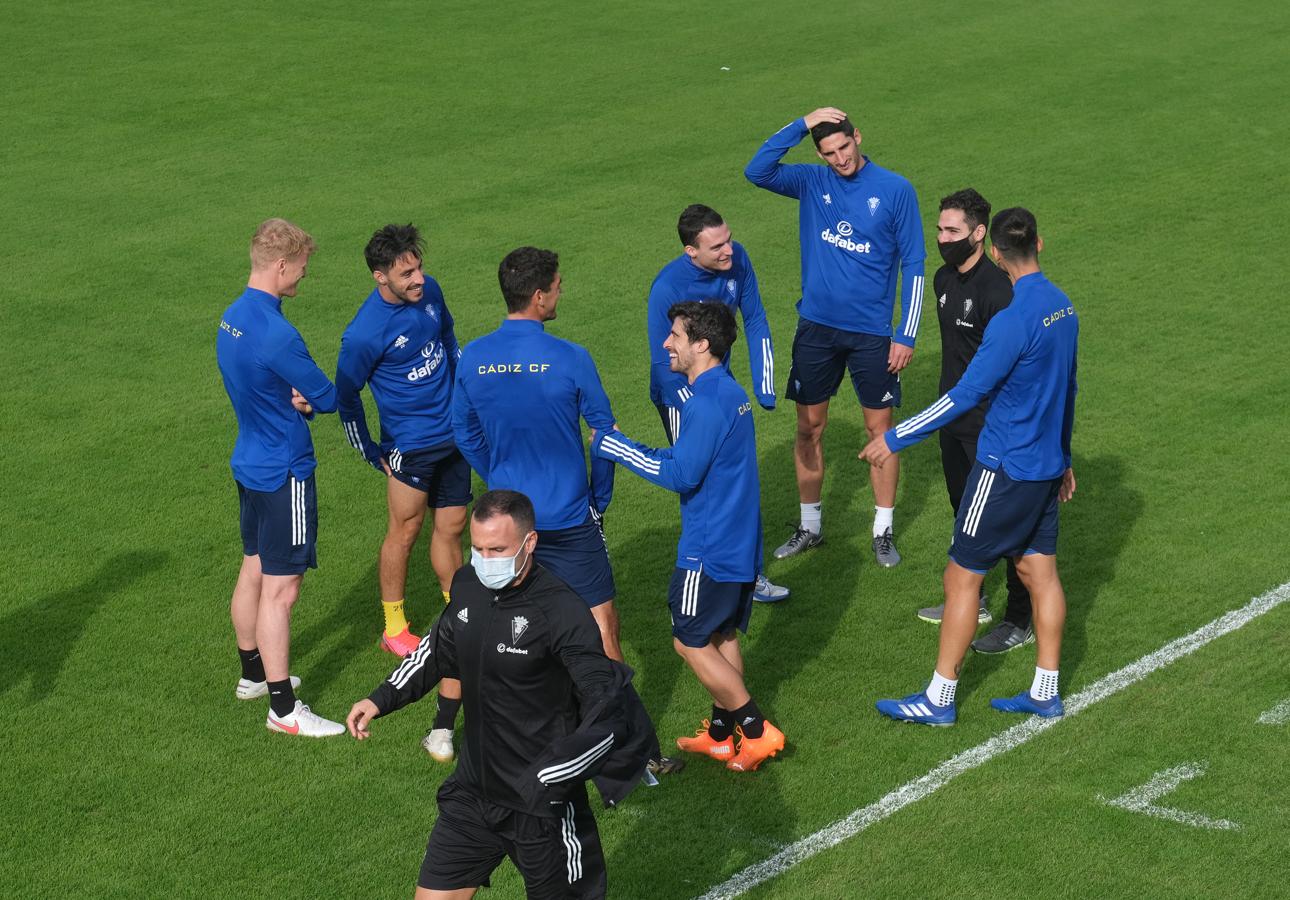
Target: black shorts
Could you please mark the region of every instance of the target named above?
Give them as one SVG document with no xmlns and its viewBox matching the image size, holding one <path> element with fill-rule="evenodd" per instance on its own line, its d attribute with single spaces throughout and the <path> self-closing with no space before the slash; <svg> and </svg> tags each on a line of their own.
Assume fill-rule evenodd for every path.
<svg viewBox="0 0 1290 900">
<path fill-rule="evenodd" d="M 317 567 L 316 546 L 318 517 L 314 475 L 302 481 L 290 475 L 283 486 L 272 493 L 248 489 L 238 482 L 239 504 L 239 520 L 244 556 L 260 556 L 262 573 L 272 575 L 301 575 L 308 569 Z"/>
<path fill-rule="evenodd" d="M 605 898 L 607 880 L 603 853 L 594 817 L 583 794 L 580 801 L 552 805 L 554 816 L 536 816 L 493 804 L 450 777 L 438 791 L 439 815 L 431 832 L 417 885 L 428 890 L 448 891 L 489 885 L 491 874 L 506 856 L 511 859 L 524 879 L 528 899 L 542 898 Z"/>
<path fill-rule="evenodd" d="M 587 520 L 583 524 L 569 528 L 538 531 L 538 540 L 534 555 L 538 563 L 561 579 L 592 608 L 614 599 L 616 591 L 604 534 L 600 526 L 589 511 Z"/>
<path fill-rule="evenodd" d="M 670 582 L 668 602 L 672 620 L 672 633 L 684 646 L 696 648 L 707 646 L 713 634 L 731 635 L 737 629 L 746 633 L 750 618 L 754 583 L 717 582 L 701 572 L 688 570 L 677 567 Z"/>
<path fill-rule="evenodd" d="M 837 392 L 844 371 L 849 371 L 857 397 L 864 408 L 881 409 L 900 405 L 901 397 L 899 374 L 888 372 L 891 338 L 882 336 L 846 331 L 800 318 L 792 347 L 792 362 L 786 393 L 787 398 L 803 405 L 813 405 L 827 401 Z"/>
<path fill-rule="evenodd" d="M 959 566 L 984 575 L 1002 558 L 1013 558 L 1032 553 L 1056 555 L 1058 533 L 1058 492 L 1062 478 L 1045 481 L 1020 481 L 1012 479 L 1001 466 L 996 470 L 987 469 L 977 461 L 969 473 L 966 491 L 957 513 L 954 536 L 949 555 Z"/>
<path fill-rule="evenodd" d="M 469 465 L 453 443 L 404 453 L 395 448 L 389 453 L 388 461 L 393 479 L 428 494 L 428 505 L 432 508 L 458 507 L 467 505 L 472 499 Z"/>
</svg>

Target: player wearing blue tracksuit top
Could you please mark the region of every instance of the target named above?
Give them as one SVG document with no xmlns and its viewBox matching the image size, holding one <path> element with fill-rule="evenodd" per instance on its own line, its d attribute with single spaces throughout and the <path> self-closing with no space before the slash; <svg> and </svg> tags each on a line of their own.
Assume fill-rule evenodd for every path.
<svg viewBox="0 0 1290 900">
<path fill-rule="evenodd" d="M 293 223 L 275 217 L 260 224 L 250 242 L 251 271 L 246 290 L 223 312 L 216 335 L 216 360 L 239 427 L 230 463 L 238 489 L 243 556 L 230 608 L 243 673 L 234 693 L 239 700 L 270 698 L 266 726 L 270 731 L 315 737 L 343 734 L 344 726 L 315 714 L 294 695 L 300 680 L 289 675 L 290 618 L 306 569 L 316 567 L 317 507 L 314 473 L 316 464 L 307 418 L 337 409 L 336 389 L 312 358 L 298 330 L 282 315 L 282 297 L 294 297 L 315 246 L 311 236 Z"/>
<path fill-rule="evenodd" d="M 926 693 L 879 704 L 879 711 L 893 718 L 952 725 L 958 671 L 976 626 L 976 608 L 983 576 L 1004 556 L 1015 560 L 1019 576 L 1032 596 L 1038 652 L 1036 676 L 1030 692 L 991 702 L 997 709 L 1050 716 L 1063 714 L 1057 691 L 1057 666 L 1066 605 L 1055 563 L 1058 528 L 1058 502 L 1071 496 L 1076 488 L 1071 465 L 1079 322 L 1072 302 L 1038 268 L 1038 254 L 1042 249 L 1033 215 L 1019 207 L 998 212 L 991 224 L 991 254 L 1013 282 L 1013 301 L 990 320 L 980 347 L 957 384 L 926 409 L 870 443 L 861 456 L 878 465 L 990 399 L 964 498 L 960 504 L 945 577 L 946 599 L 938 664 Z"/>
<path fill-rule="evenodd" d="M 792 556 L 818 544 L 822 536 L 820 498 L 824 472 L 821 438 L 827 422 L 828 403 L 849 369 L 870 438 L 890 428 L 893 408 L 901 403 L 899 374 L 911 358 L 921 319 L 925 250 L 916 194 L 909 180 L 874 163 L 859 153 L 860 134 L 841 111 L 825 107 L 785 126 L 762 145 L 747 166 L 744 174 L 753 184 L 798 201 L 802 293 L 786 396 L 798 404 L 798 431 L 794 450 L 803 521 L 795 534 L 774 553 L 779 558 Z M 899 469 L 895 466 L 870 472 L 876 508 L 873 532 L 874 553 L 882 566 L 893 566 L 900 561 L 890 535 Z M 825 165 L 781 163 L 781 158 L 810 133 Z M 891 328 L 899 274 L 902 279 L 902 315 L 897 329 Z"/>
<path fill-rule="evenodd" d="M 342 336 L 336 381 L 339 398 L 339 417 L 349 441 L 377 471 L 382 471 L 381 458 L 386 458 L 394 472 L 399 458 L 422 449 L 452 446 L 451 397 L 456 363 L 460 353 L 454 331 L 454 323 L 437 281 L 424 275 L 424 297 L 417 302 L 385 301 L 377 288 L 366 298 Z M 365 384 L 370 388 L 380 416 L 380 443 L 373 442 L 369 434 L 360 393 Z"/>
<path fill-rule="evenodd" d="M 615 420 L 592 358 L 584 347 L 546 333 L 543 323 L 554 320 L 562 289 L 557 253 L 526 246 L 510 252 L 499 265 L 499 283 L 509 314 L 496 331 L 470 342 L 461 353 L 453 402 L 453 429 L 457 445 L 470 464 L 491 489 L 510 489 L 526 494 L 533 502 L 539 539 L 535 555 L 539 562 L 557 575 L 587 602 L 600 628 L 607 656 L 621 660 L 614 582 L 600 520 L 612 497 L 613 464 L 592 460 L 590 482 L 580 419 L 596 430 L 606 430 Z"/>
<path fill-rule="evenodd" d="M 452 440 L 451 395 L 459 351 L 451 317 L 439 284 L 423 270 L 424 242 L 416 226 L 391 224 L 374 232 L 363 253 L 376 285 L 344 332 L 337 367 L 340 418 L 349 442 L 377 470 L 387 474 L 388 528 L 380 550 L 378 572 L 385 625 L 380 646 L 397 656 L 407 656 L 420 640 L 412 631 L 403 606 L 409 558 L 429 509 L 433 525 L 428 553 L 446 603 L 448 586 L 463 561 L 460 538 L 466 523 L 466 505 L 471 500 L 469 467 Z M 370 439 L 360 392 L 369 385 L 380 416 L 380 445 Z M 451 719 L 442 699 L 455 693 L 455 682 L 449 681 L 440 694 L 446 727 L 432 729 L 435 741 L 450 741 Z M 449 756 L 449 749 L 429 749 L 438 758 Z"/>
<path fill-rule="evenodd" d="M 688 301 L 669 308 L 671 325 L 666 345 L 672 370 L 685 376 L 692 395 L 681 409 L 681 426 L 675 445 L 659 450 L 630 439 L 617 430 L 597 431 L 592 444 L 593 456 L 618 463 L 642 477 L 680 495 L 682 528 L 669 595 L 674 647 L 713 696 L 713 714 L 695 736 L 678 739 L 679 748 L 725 761 L 732 770 L 749 771 L 784 747 L 784 734 L 764 719 L 745 687 L 736 631 L 747 631 L 755 579 L 761 568 L 762 542 L 759 477 L 751 401 L 723 364 L 737 334 L 733 314 L 725 304 Z M 736 725 L 743 740 L 735 753 Z"/>
<path fill-rule="evenodd" d="M 670 443 L 674 443 L 680 420 L 680 410 L 691 393 L 684 377 L 670 370 L 670 360 L 663 346 L 672 325 L 666 314 L 674 304 L 689 300 L 720 301 L 741 313 L 748 342 L 751 377 L 758 403 L 768 411 L 776 405 L 773 344 L 755 272 L 744 246 L 730 240 L 728 227 L 717 213 L 706 206 L 694 205 L 683 212 L 678 226 L 685 252 L 665 265 L 651 284 L 647 305 L 647 333 L 650 356 L 650 398 L 658 409 Z M 729 368 L 729 358 L 722 363 Z"/>
</svg>

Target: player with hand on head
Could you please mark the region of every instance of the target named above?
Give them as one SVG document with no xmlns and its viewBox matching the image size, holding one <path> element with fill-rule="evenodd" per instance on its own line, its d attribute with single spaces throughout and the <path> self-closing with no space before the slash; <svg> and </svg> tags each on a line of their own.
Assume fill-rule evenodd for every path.
<svg viewBox="0 0 1290 900">
<path fill-rule="evenodd" d="M 243 673 L 234 693 L 241 701 L 269 696 L 268 730 L 295 735 L 322 737 L 344 733 L 342 724 L 320 717 L 295 696 L 301 679 L 289 674 L 290 621 L 306 569 L 317 567 L 317 504 L 314 474 L 316 461 L 307 420 L 317 412 L 334 412 L 337 404 L 336 388 L 313 360 L 298 330 L 282 315 L 282 297 L 294 297 L 316 246 L 311 236 L 293 223 L 275 217 L 260 224 L 250 243 L 251 271 L 246 290 L 224 311 L 217 334 L 217 359 L 223 382 L 239 426 L 230 465 L 238 487 L 243 557 L 230 608 Z"/>
<path fill-rule="evenodd" d="M 667 312 L 676 303 L 688 301 L 719 301 L 740 312 L 748 339 L 751 374 L 758 403 L 766 410 L 773 410 L 776 405 L 773 344 L 755 272 L 745 248 L 732 239 L 730 228 L 716 211 L 702 204 L 691 205 L 682 212 L 676 228 L 685 252 L 664 266 L 652 283 L 647 302 L 647 334 L 651 358 L 650 396 L 660 415 L 669 446 L 675 443 L 680 423 L 680 410 L 692 393 L 684 377 L 671 370 L 669 357 L 663 346 L 672 327 Z M 759 602 L 778 602 L 789 597 L 789 589 L 770 582 L 764 573 L 758 572 L 753 598 Z M 729 356 L 721 362 L 729 370 Z"/>
<path fill-rule="evenodd" d="M 892 427 L 892 407 L 901 404 L 900 372 L 910 363 L 921 316 L 925 251 L 916 195 L 909 180 L 876 164 L 860 153 L 861 134 L 841 110 L 829 107 L 816 110 L 780 129 L 762 145 L 744 171 L 749 181 L 762 188 L 798 200 L 802 293 L 786 397 L 797 402 L 798 425 L 794 453 L 802 519 L 793 536 L 775 551 L 776 558 L 792 557 L 822 542 L 823 433 L 827 423 L 830 398 L 837 392 L 844 371 L 849 371 L 870 439 Z M 875 502 L 872 547 L 877 563 L 888 568 L 901 562 L 892 536 L 899 467 L 894 464 L 883 469 L 870 467 L 870 479 Z M 824 165 L 782 163 L 780 159 L 809 134 Z M 892 323 L 898 269 L 903 279 L 901 323 L 893 333 Z"/>
<path fill-rule="evenodd" d="M 407 656 L 420 640 L 411 630 L 404 609 L 409 558 L 429 508 L 433 511 L 429 555 L 446 603 L 453 574 L 462 566 L 461 536 L 466 526 L 466 506 L 470 500 L 470 468 L 452 440 L 451 395 L 459 350 L 450 313 L 438 282 L 423 271 L 424 241 L 415 226 L 390 224 L 375 232 L 364 249 L 365 260 L 376 284 L 342 335 L 336 379 L 341 424 L 351 445 L 378 471 L 386 476 L 388 523 L 379 556 L 378 572 L 385 624 L 379 646 L 399 657 Z M 460 700 L 460 686 L 450 678 L 440 684 L 439 709 L 422 746 L 439 762 L 453 758 L 452 731 Z M 369 385 L 380 417 L 380 444 L 370 438 L 360 391 Z"/>
<path fill-rule="evenodd" d="M 1076 312 L 1066 295 L 1043 275 L 1037 258 L 1043 247 L 1033 214 L 1020 207 L 1003 210 L 990 222 L 991 256 L 1013 283 L 1013 302 L 994 316 L 979 348 L 960 381 L 927 409 L 870 442 L 860 456 L 876 467 L 889 464 L 893 456 L 977 407 L 984 398 L 992 398 L 977 444 L 976 459 L 967 479 L 968 502 L 960 504 L 944 576 L 945 604 L 936 666 L 927 689 L 900 700 L 878 700 L 877 710 L 889 718 L 932 725 L 952 725 L 956 720 L 955 694 L 962 663 L 976 626 L 982 578 L 1002 558 L 1011 558 L 1032 599 L 1038 663 L 1030 690 L 990 701 L 997 710 L 1053 717 L 1064 714 L 1058 688 L 1058 667 L 1066 603 L 1056 564 L 1058 504 L 1072 497 L 1077 486 L 1071 464 L 1079 326 Z"/>
<path fill-rule="evenodd" d="M 595 431 L 592 455 L 620 464 L 649 481 L 680 494 L 682 528 L 669 595 L 675 649 L 713 698 L 712 715 L 695 736 L 677 740 L 680 749 L 716 758 L 735 771 L 751 771 L 784 748 L 785 735 L 765 718 L 747 689 L 737 631 L 748 629 L 755 577 L 760 570 L 762 547 L 759 480 L 754 428 L 748 396 L 722 364 L 738 334 L 732 312 L 724 303 L 684 302 L 667 311 L 672 324 L 665 343 L 673 371 L 684 375 L 692 395 L 682 407 L 677 442 L 669 449 L 657 449 L 633 441 L 614 428 Z"/>
</svg>

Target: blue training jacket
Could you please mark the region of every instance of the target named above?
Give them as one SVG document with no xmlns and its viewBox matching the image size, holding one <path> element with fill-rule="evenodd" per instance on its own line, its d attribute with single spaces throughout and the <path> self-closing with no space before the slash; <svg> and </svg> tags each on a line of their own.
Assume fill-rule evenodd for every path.
<svg viewBox="0 0 1290 900">
<path fill-rule="evenodd" d="M 1071 464 L 1071 443 L 1076 392 L 1078 317 L 1067 296 L 1041 273 L 1028 274 L 1015 281 L 1012 303 L 992 317 L 985 331 L 981 345 L 959 382 L 928 408 L 885 433 L 886 444 L 894 453 L 906 449 L 990 397 L 990 404 L 977 445 L 977 461 L 992 471 L 1002 466 L 1013 480 L 1042 481 L 1060 477 Z"/>
<path fill-rule="evenodd" d="M 724 272 L 711 272 L 696 264 L 684 253 L 664 266 L 652 283 L 648 298 L 647 329 L 651 361 L 650 378 L 650 398 L 655 404 L 676 408 L 683 406 L 688 392 L 688 381 L 683 375 L 671 371 L 669 357 L 662 345 L 671 331 L 671 321 L 666 314 L 673 304 L 686 301 L 720 301 L 741 314 L 748 345 L 752 382 L 759 405 L 772 410 L 776 403 L 773 345 L 756 275 L 746 250 L 738 243 L 732 242 L 732 268 Z M 722 363 L 729 369 L 729 353 Z"/>
<path fill-rule="evenodd" d="M 217 334 L 216 351 L 220 372 L 238 422 L 238 434 L 231 457 L 231 467 L 236 480 L 246 488 L 263 492 L 277 491 L 292 474 L 297 480 L 307 480 L 317 466 L 306 418 L 291 405 L 291 390 L 294 386 L 311 404 L 316 412 L 327 413 L 337 410 L 336 389 L 312 358 L 300 334 L 282 313 L 280 299 L 250 286 L 224 311 Z"/>
<path fill-rule="evenodd" d="M 912 348 L 921 319 L 925 247 L 916 194 L 909 180 L 868 160 L 851 178 L 840 177 L 824 164 L 783 164 L 778 161 L 810 132 L 800 118 L 769 137 L 746 167 L 744 176 L 755 185 L 799 200 L 802 296 L 797 308 L 804 319 L 838 329 L 887 337 Z M 898 264 L 903 277 L 902 321 L 894 336 L 891 325 L 896 294 Z"/>
<path fill-rule="evenodd" d="M 336 375 L 340 419 L 348 440 L 375 468 L 382 471 L 380 457 L 443 445 L 452 442 L 451 399 L 455 368 L 460 352 L 454 332 L 454 324 L 437 281 L 427 275 L 421 300 L 415 303 L 386 302 L 376 289 L 363 302 L 342 336 Z M 379 446 L 370 439 L 360 392 L 365 384 L 369 385 L 379 413 L 381 437 Z"/>
<path fill-rule="evenodd" d="M 586 523 L 591 508 L 602 514 L 612 498 L 613 465 L 593 460 L 589 485 L 586 454 L 579 418 L 597 431 L 606 431 L 616 422 L 593 360 L 585 347 L 547 334 L 541 322 L 524 319 L 505 319 L 497 330 L 467 344 L 458 363 L 452 411 L 453 434 L 461 453 L 490 488 L 521 491 L 533 501 L 539 530 L 563 529 Z"/>
<path fill-rule="evenodd" d="M 676 567 L 701 572 L 717 582 L 752 582 L 761 569 L 762 543 L 759 477 L 751 403 L 743 389 L 722 366 L 701 373 L 691 386 L 692 396 L 681 408 L 681 428 L 675 447 L 659 450 L 636 442 L 617 431 L 598 432 L 592 446 L 593 455 L 623 465 L 645 479 L 680 494 L 682 530 L 677 550 Z"/>
</svg>

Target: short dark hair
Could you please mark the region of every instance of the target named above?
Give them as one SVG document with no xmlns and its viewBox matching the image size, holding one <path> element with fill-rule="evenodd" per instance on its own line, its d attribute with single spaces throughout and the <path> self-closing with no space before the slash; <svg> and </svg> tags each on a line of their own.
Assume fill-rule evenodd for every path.
<svg viewBox="0 0 1290 900">
<path fill-rule="evenodd" d="M 841 122 L 820 122 L 809 130 L 817 150 L 823 139 L 833 134 L 844 133 L 848 136 L 852 136 L 856 130 L 848 117 L 844 117 Z"/>
<path fill-rule="evenodd" d="M 993 219 L 990 226 L 990 238 L 993 245 L 1005 260 L 1024 260 L 1036 258 L 1038 253 L 1038 239 L 1036 219 L 1030 211 L 1021 207 L 1014 207 L 1000 211 Z"/>
<path fill-rule="evenodd" d="M 710 301 L 688 301 L 672 305 L 668 311 L 669 321 L 681 317 L 686 335 L 692 343 L 706 339 L 709 344 L 709 352 L 719 360 L 724 360 L 737 337 L 737 331 L 734 315 L 724 302 L 715 299 Z"/>
<path fill-rule="evenodd" d="M 407 253 L 411 253 L 419 260 L 423 259 L 424 249 L 424 241 L 416 227 L 409 223 L 405 225 L 389 224 L 374 233 L 365 248 L 364 253 L 369 270 L 387 272 L 400 257 Z"/>
<path fill-rule="evenodd" d="M 501 262 L 498 272 L 499 284 L 509 312 L 514 313 L 520 312 L 527 308 L 533 295 L 536 291 L 549 289 L 554 281 L 559 269 L 558 254 L 552 251 L 526 246 L 512 251 Z"/>
<path fill-rule="evenodd" d="M 531 501 L 525 494 L 512 490 L 498 489 L 485 492 L 475 502 L 472 514 L 476 521 L 483 522 L 500 515 L 509 516 L 525 535 L 535 530 L 535 511 Z"/>
<path fill-rule="evenodd" d="M 955 192 L 941 199 L 939 210 L 956 209 L 963 212 L 970 230 L 974 230 L 979 225 L 989 225 L 991 209 L 990 203 L 975 189 L 970 187 Z"/>
<path fill-rule="evenodd" d="M 692 204 L 683 211 L 678 221 L 677 230 L 683 246 L 693 246 L 697 248 L 697 239 L 699 234 L 707 228 L 720 226 L 724 224 L 723 218 L 713 209 L 703 204 Z"/>
</svg>

